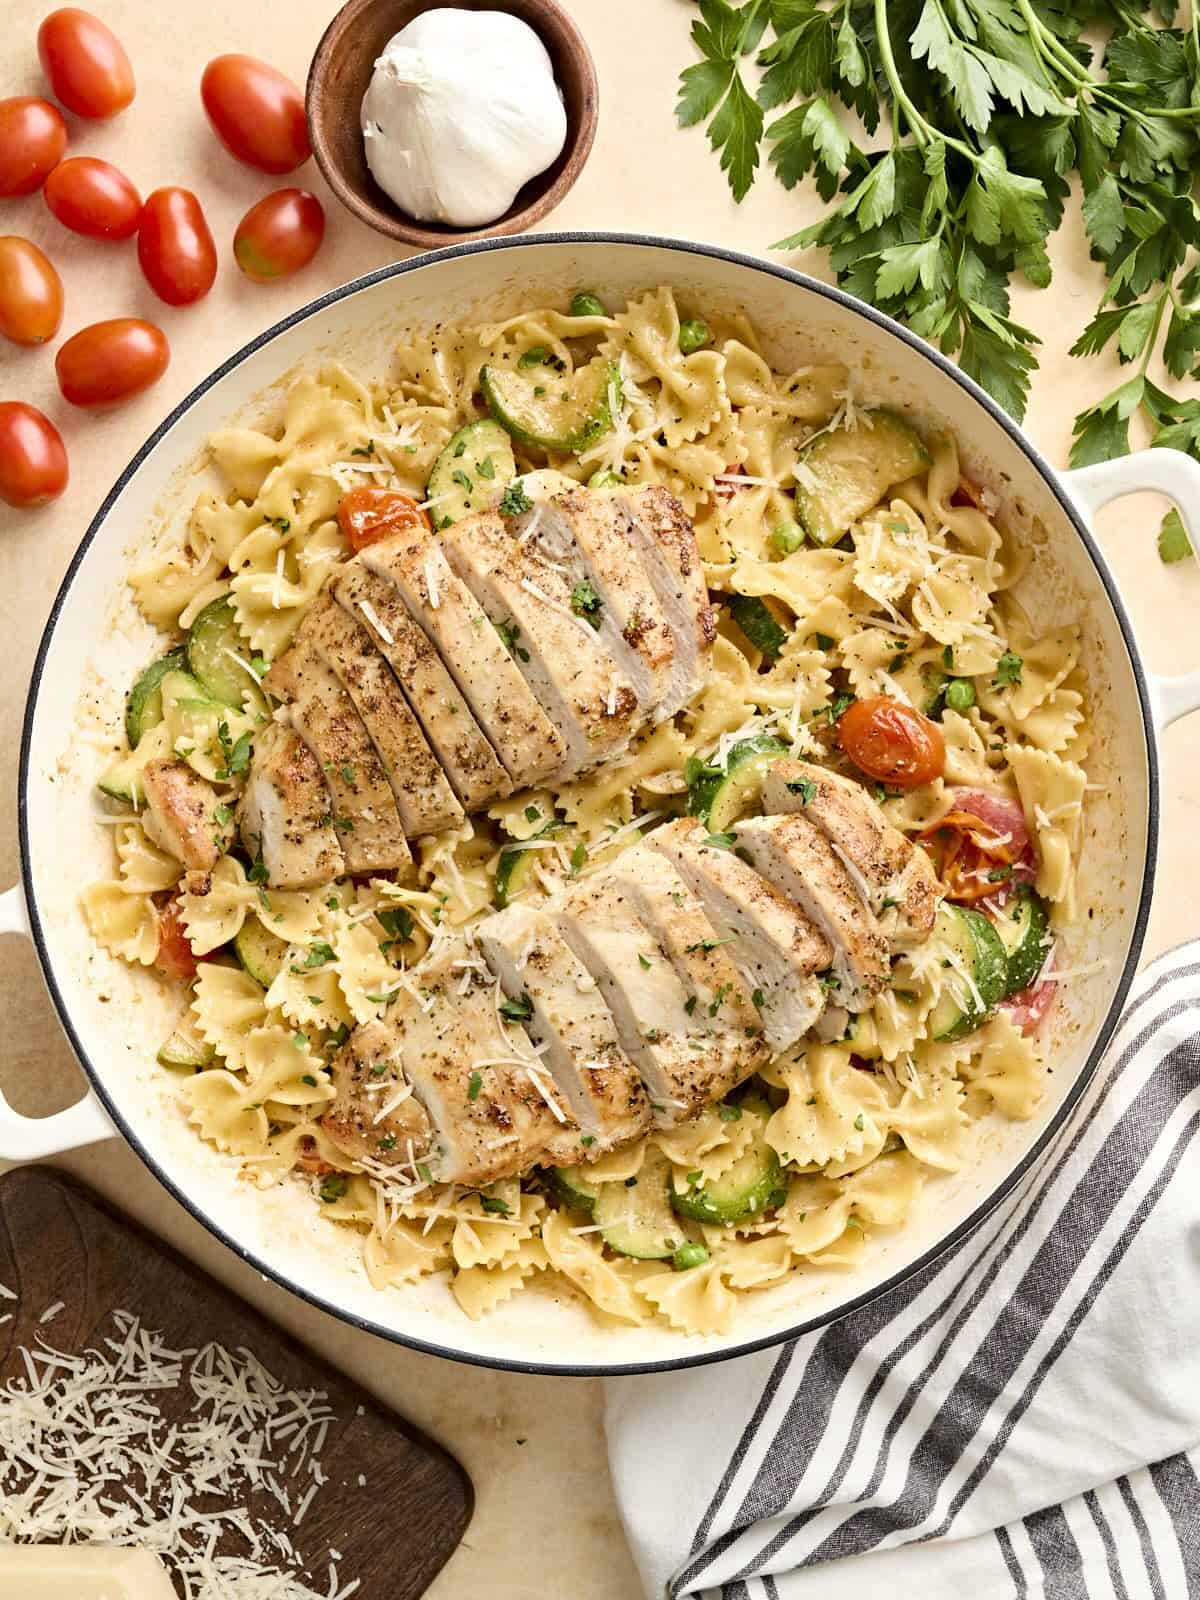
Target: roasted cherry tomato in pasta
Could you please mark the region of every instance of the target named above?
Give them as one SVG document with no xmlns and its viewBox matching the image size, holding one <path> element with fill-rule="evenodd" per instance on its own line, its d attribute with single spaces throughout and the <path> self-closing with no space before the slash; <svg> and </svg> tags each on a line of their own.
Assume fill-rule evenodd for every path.
<svg viewBox="0 0 1200 1600">
<path fill-rule="evenodd" d="M 341 501 L 338 511 L 338 522 L 347 541 L 356 552 L 373 543 L 410 529 L 430 531 L 429 517 L 413 497 L 399 491 L 373 486 L 361 486 L 350 491 Z"/>
<path fill-rule="evenodd" d="M 116 36 L 98 17 L 80 9 L 69 7 L 52 12 L 40 25 L 37 39 L 39 58 L 56 96 L 70 111 L 90 119 L 108 119 L 128 107 L 135 95 L 135 81 L 129 58 Z"/>
<path fill-rule="evenodd" d="M 238 265 L 244 274 L 255 282 L 271 282 L 291 276 L 311 260 L 323 240 L 325 225 L 324 210 L 315 196 L 300 189 L 290 188 L 276 191 L 254 205 L 241 220 L 235 233 L 234 252 Z"/>
<path fill-rule="evenodd" d="M 854 701 L 838 722 L 838 741 L 843 751 L 860 771 L 876 781 L 899 788 L 917 787 L 943 775 L 945 753 L 943 737 L 937 725 L 910 707 L 892 698 L 880 696 Z"/>
<path fill-rule="evenodd" d="M 44 99 L 32 96 L 21 96 L 0 100 L 0 197 L 22 196 L 35 192 L 62 158 L 68 141 L 66 125 L 60 111 Z"/>
<path fill-rule="evenodd" d="M 18 344 L 33 345 L 43 343 L 53 337 L 61 324 L 64 300 L 61 278 L 45 254 L 32 242 L 19 236 L 0 237 L 0 334 Z"/>
<path fill-rule="evenodd" d="M 66 451 L 60 433 L 42 412 L 23 402 L 0 402 L 0 499 L 15 507 L 33 507 L 57 498 L 66 487 L 69 475 Z"/>
<path fill-rule="evenodd" d="M 117 240 L 129 238 L 137 231 L 142 209 L 142 201 L 137 189 L 120 170 L 108 162 L 93 157 L 72 157 L 62 162 L 51 172 L 44 186 L 45 203 L 58 220 L 73 231 L 90 237 Z"/>
<path fill-rule="evenodd" d="M 177 187 L 157 189 L 148 197 L 142 210 L 138 234 L 138 257 L 144 276 L 156 295 L 167 304 L 178 306 L 194 303 L 208 293 L 216 277 L 217 255 L 212 235 L 197 197 L 189 190 Z"/>
<path fill-rule="evenodd" d="M 154 964 L 159 971 L 170 977 L 191 980 L 197 971 L 197 959 L 193 952 L 185 929 L 179 915 L 179 901 L 174 897 L 158 909 L 159 942 Z"/>
<path fill-rule="evenodd" d="M 201 82 L 201 96 L 208 119 L 219 139 L 237 159 L 261 171 L 278 176 L 301 165 L 310 155 L 304 97 L 298 86 L 267 63 L 245 55 L 231 54 L 215 58 L 205 69 Z"/>
<path fill-rule="evenodd" d="M 90 325 L 71 337 L 57 352 L 55 366 L 62 396 L 76 406 L 100 410 L 120 403 L 152 385 L 163 375 L 169 362 L 169 345 L 163 331 L 153 324 L 136 318 L 118 318 Z"/>
</svg>

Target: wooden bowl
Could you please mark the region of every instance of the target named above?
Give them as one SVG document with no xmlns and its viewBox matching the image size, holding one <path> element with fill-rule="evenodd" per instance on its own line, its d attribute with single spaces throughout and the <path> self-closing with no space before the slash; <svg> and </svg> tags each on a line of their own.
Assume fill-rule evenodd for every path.
<svg viewBox="0 0 1200 1600">
<path fill-rule="evenodd" d="M 306 105 L 310 141 L 317 164 L 336 195 L 350 211 L 377 230 L 402 243 L 428 249 L 479 238 L 523 232 L 549 213 L 573 186 L 592 148 L 598 115 L 598 88 L 592 56 L 577 26 L 555 0 L 439 0 L 468 10 L 504 10 L 535 29 L 547 49 L 566 110 L 568 136 L 555 163 L 521 187 L 508 211 L 487 226 L 465 229 L 412 219 L 378 186 L 368 168 L 360 124 L 360 109 L 376 60 L 394 34 L 421 13 L 433 9 L 438 0 L 348 0 L 326 29 L 314 55 L 307 80 Z"/>
</svg>

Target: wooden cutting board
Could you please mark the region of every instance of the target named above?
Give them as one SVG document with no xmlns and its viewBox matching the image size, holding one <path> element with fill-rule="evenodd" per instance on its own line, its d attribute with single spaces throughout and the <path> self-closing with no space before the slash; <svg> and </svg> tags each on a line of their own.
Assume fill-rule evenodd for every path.
<svg viewBox="0 0 1200 1600">
<path fill-rule="evenodd" d="M 330 1546 L 342 1553 L 341 1580 L 362 1579 L 356 1600 L 417 1600 L 462 1538 L 473 1507 L 473 1488 L 463 1469 L 447 1452 L 156 1239 L 110 1209 L 95 1193 L 47 1168 L 25 1167 L 0 1176 L 0 1281 L 19 1296 L 0 1305 L 13 1319 L 0 1326 L 0 1383 L 25 1372 L 18 1347 L 34 1345 L 39 1333 L 57 1350 L 80 1352 L 111 1329 L 113 1310 L 132 1312 L 176 1349 L 195 1348 L 213 1339 L 232 1351 L 244 1347 L 289 1388 L 324 1390 L 335 1413 L 319 1460 L 327 1478 L 295 1534 L 299 1547 L 318 1559 L 306 1580 L 323 1594 L 329 1568 L 319 1559 Z M 193 1396 L 182 1386 L 162 1392 L 158 1402 L 169 1420 L 185 1420 Z M 287 1528 L 278 1505 L 265 1491 L 245 1503 L 249 1515 Z M 45 1326 L 38 1319 L 60 1301 L 64 1308 Z"/>
</svg>

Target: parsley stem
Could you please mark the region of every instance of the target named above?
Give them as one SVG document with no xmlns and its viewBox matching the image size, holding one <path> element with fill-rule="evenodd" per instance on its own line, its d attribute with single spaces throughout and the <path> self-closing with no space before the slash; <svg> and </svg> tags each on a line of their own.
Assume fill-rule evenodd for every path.
<svg viewBox="0 0 1200 1600">
<path fill-rule="evenodd" d="M 928 122 L 909 97 L 901 81 L 895 59 L 888 27 L 886 0 L 873 0 L 879 51 L 892 94 L 893 106 L 901 109 L 917 144 L 922 148 L 934 141 L 940 141 L 955 150 L 975 166 L 979 165 L 979 156 L 970 146 L 951 135 L 945 134 Z"/>
</svg>

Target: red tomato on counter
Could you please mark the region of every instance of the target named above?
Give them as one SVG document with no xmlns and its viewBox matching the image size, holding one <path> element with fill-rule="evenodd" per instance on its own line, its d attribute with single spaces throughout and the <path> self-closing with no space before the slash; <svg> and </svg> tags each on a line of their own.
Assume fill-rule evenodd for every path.
<svg viewBox="0 0 1200 1600">
<path fill-rule="evenodd" d="M 159 908 L 159 944 L 154 964 L 159 971 L 170 977 L 190 980 L 196 973 L 197 959 L 193 952 L 184 927 L 179 917 L 179 902 L 176 896 Z"/>
<path fill-rule="evenodd" d="M 61 113 L 46 100 L 31 95 L 0 100 L 0 197 L 22 196 L 35 192 L 62 158 L 67 144 L 67 128 Z"/>
<path fill-rule="evenodd" d="M 24 402 L 0 402 L 0 498 L 15 507 L 29 507 L 39 505 L 58 497 L 66 487 L 69 474 L 67 456 L 60 433 L 42 412 Z"/>
<path fill-rule="evenodd" d="M 44 186 L 45 203 L 58 220 L 75 232 L 94 238 L 121 240 L 131 237 L 138 229 L 142 208 L 141 197 L 132 182 L 117 168 L 108 162 L 92 157 L 72 157 L 60 163 L 50 174 Z"/>
<path fill-rule="evenodd" d="M 85 118 L 108 119 L 128 107 L 135 95 L 135 81 L 129 58 L 116 36 L 98 17 L 80 9 L 69 7 L 55 11 L 45 18 L 37 33 L 39 59 L 57 98 L 70 110 Z"/>
<path fill-rule="evenodd" d="M 879 696 L 855 701 L 838 722 L 838 741 L 844 752 L 859 770 L 875 781 L 899 788 L 911 788 L 930 782 L 943 773 L 945 756 L 943 736 L 937 725 L 910 707 L 888 697 Z"/>
<path fill-rule="evenodd" d="M 219 139 L 238 160 L 267 173 L 277 175 L 289 172 L 304 162 L 310 154 L 304 96 L 294 83 L 267 63 L 245 55 L 231 54 L 215 58 L 205 69 L 201 82 L 201 97 L 208 119 Z"/>
<path fill-rule="evenodd" d="M 198 199 L 191 191 L 177 187 L 166 187 L 154 191 L 147 199 L 141 213 L 138 236 L 138 257 L 144 276 L 156 295 L 168 304 L 176 306 L 191 304 L 205 296 L 214 282 L 217 270 L 217 257 L 214 241 Z"/>
<path fill-rule="evenodd" d="M 413 497 L 400 491 L 371 486 L 361 486 L 350 491 L 341 501 L 338 511 L 338 522 L 347 541 L 355 552 L 381 540 L 410 529 L 430 532 L 429 518 Z"/>
<path fill-rule="evenodd" d="M 165 334 L 154 324 L 135 318 L 117 318 L 87 326 L 68 340 L 57 352 L 55 365 L 61 392 L 70 403 L 89 409 L 101 409 L 120 403 L 156 383 L 168 367 L 170 352 Z"/>
<path fill-rule="evenodd" d="M 234 241 L 235 258 L 243 273 L 253 281 L 266 283 L 288 277 L 310 262 L 323 240 L 325 225 L 324 211 L 316 197 L 306 191 L 290 188 L 276 191 L 254 205 L 239 222 Z"/>
<path fill-rule="evenodd" d="M 61 278 L 45 254 L 32 242 L 19 236 L 0 237 L 0 334 L 20 345 L 38 345 L 53 337 L 61 324 L 64 301 Z"/>
</svg>

